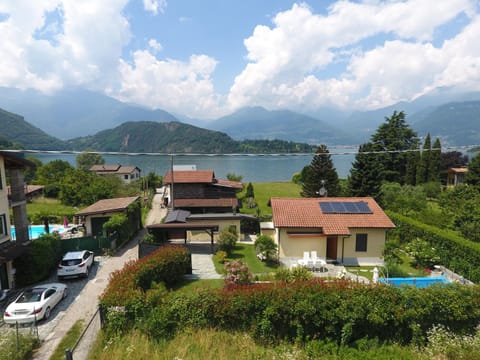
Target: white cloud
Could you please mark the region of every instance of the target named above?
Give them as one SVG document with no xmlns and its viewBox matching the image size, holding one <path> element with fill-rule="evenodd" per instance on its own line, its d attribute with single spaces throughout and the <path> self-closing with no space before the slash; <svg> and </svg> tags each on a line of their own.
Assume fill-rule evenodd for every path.
<svg viewBox="0 0 480 360">
<path fill-rule="evenodd" d="M 164 13 L 165 9 L 167 6 L 167 1 L 165 0 L 143 0 L 144 9 L 156 15 L 158 14 L 158 12 Z"/>
<path fill-rule="evenodd" d="M 161 51 L 163 47 L 162 46 L 158 41 L 154 39 L 150 39 L 148 42 L 149 47 L 150 47 L 153 52 L 159 52 Z"/>
<path fill-rule="evenodd" d="M 118 99 L 137 103 L 152 108 L 160 108 L 194 117 L 208 117 L 214 115 L 219 103 L 219 98 L 214 92 L 210 76 L 213 72 L 217 64 L 216 60 L 205 55 L 192 55 L 187 62 L 172 60 L 158 60 L 150 51 L 136 51 L 133 55 L 133 65 L 121 60 L 119 68 L 121 79 L 119 89 L 110 89 L 110 94 Z"/>
<path fill-rule="evenodd" d="M 8 19 L 0 24 L 2 39 L 0 43 L 0 86 L 6 86 L 22 88 L 33 88 L 46 92 L 58 90 L 65 86 L 83 85 L 92 88 L 101 88 L 115 76 L 111 69 L 115 69 L 123 48 L 130 39 L 129 24 L 121 13 L 128 0 L 84 0 L 80 2 L 75 0 L 60 0 L 40 1 L 18 0 L 0 3 L 0 12 L 8 14 Z M 60 14 L 64 29 L 53 34 L 45 33 L 43 39 L 38 39 L 33 35 L 45 26 L 45 14 L 61 7 Z M 54 37 L 50 41 L 44 37 L 48 35 Z"/>
<path fill-rule="evenodd" d="M 277 14 L 273 19 L 273 27 L 257 26 L 251 36 L 244 41 L 249 62 L 244 69 L 236 78 L 228 96 L 228 102 L 231 109 L 249 105 L 261 105 L 271 108 L 285 107 L 306 109 L 333 104 L 339 106 L 369 108 L 385 106 L 400 100 L 410 100 L 436 86 L 445 86 L 468 81 L 474 84 L 480 73 L 478 60 L 480 56 L 472 53 L 478 42 L 474 40 L 479 30 L 472 24 L 466 27 L 462 33 L 439 47 L 435 47 L 432 42 L 438 28 L 456 19 L 459 15 L 472 16 L 475 12 L 475 0 L 411 0 L 407 1 L 368 1 L 361 3 L 338 1 L 331 6 L 326 15 L 317 15 L 305 4 L 296 4 L 289 10 Z M 328 78 L 328 66 L 338 65 L 338 61 L 347 62 L 344 72 Z M 375 38 L 386 39 L 370 49 Z M 466 68 L 465 73 L 460 74 L 459 64 Z"/>
</svg>

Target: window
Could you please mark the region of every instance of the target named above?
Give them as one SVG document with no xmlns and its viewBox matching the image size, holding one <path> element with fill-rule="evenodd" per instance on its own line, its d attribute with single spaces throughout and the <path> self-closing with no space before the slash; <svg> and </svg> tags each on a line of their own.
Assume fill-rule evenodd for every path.
<svg viewBox="0 0 480 360">
<path fill-rule="evenodd" d="M 4 236 L 8 235 L 8 231 L 6 225 L 6 216 L 7 215 L 3 214 L 1 215 L 0 216 L 0 236 Z"/>
<path fill-rule="evenodd" d="M 130 175 L 124 175 L 124 179 L 127 180 L 128 180 L 129 176 Z"/>
<path fill-rule="evenodd" d="M 0 190 L 3 189 L 3 185 L 2 174 L 1 167 L 0 169 Z"/>
<path fill-rule="evenodd" d="M 356 242 L 355 251 L 358 252 L 366 252 L 367 250 L 367 234 L 357 234 L 356 237 Z"/>
</svg>

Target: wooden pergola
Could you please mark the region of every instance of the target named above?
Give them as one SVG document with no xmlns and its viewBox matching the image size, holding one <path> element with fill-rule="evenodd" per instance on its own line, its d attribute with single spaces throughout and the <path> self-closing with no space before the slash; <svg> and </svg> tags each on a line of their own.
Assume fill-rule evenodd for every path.
<svg viewBox="0 0 480 360">
<path fill-rule="evenodd" d="M 167 241 L 170 239 L 170 234 L 175 234 L 182 233 L 185 244 L 187 244 L 187 231 L 204 231 L 210 235 L 211 243 L 211 252 L 214 253 L 214 232 L 218 232 L 219 226 L 218 224 L 194 223 L 163 223 L 161 224 L 157 224 L 149 225 L 146 227 L 149 233 L 155 234 L 161 239 Z"/>
</svg>

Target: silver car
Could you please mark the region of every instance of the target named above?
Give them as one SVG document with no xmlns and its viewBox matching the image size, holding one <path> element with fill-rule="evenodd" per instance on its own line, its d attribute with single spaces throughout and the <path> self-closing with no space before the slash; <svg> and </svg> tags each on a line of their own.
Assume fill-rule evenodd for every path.
<svg viewBox="0 0 480 360">
<path fill-rule="evenodd" d="M 72 277 L 81 276 L 88 277 L 90 268 L 92 267 L 94 259 L 94 253 L 90 251 L 86 250 L 80 250 L 82 251 L 67 252 L 62 259 L 59 265 L 58 264 L 57 275 L 58 279 L 60 280 L 66 277 Z"/>
</svg>

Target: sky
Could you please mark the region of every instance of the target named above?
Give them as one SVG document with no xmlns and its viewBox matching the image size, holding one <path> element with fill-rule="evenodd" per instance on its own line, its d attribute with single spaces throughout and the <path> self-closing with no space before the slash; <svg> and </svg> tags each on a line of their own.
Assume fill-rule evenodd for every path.
<svg viewBox="0 0 480 360">
<path fill-rule="evenodd" d="M 441 88 L 469 91 L 480 91 L 480 0 L 392 0 L 334 1 L 312 0 L 302 2 L 276 0 L 0 0 L 0 86 L 37 90 L 51 95 L 68 88 L 82 88 L 102 93 L 122 101 L 199 119 L 214 119 L 247 106 L 262 106 L 268 109 L 286 109 L 311 112 L 323 107 L 333 107 L 346 110 L 370 110 L 413 99 Z"/>
</svg>

